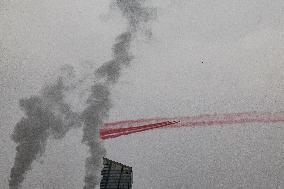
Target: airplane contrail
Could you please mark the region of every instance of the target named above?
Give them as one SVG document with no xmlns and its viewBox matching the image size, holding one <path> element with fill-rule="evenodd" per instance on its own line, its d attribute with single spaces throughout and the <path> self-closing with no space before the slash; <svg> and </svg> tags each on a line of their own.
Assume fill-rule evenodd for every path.
<svg viewBox="0 0 284 189">
<path fill-rule="evenodd" d="M 110 123 L 106 123 L 100 131 L 100 135 L 102 139 L 106 139 L 115 138 L 121 136 L 153 129 L 162 128 L 192 127 L 208 126 L 219 125 L 239 124 L 246 123 L 271 123 L 284 122 L 284 112 L 245 112 L 241 113 L 234 113 L 203 115 L 187 117 L 163 118 L 156 118 L 133 120 L 129 120 Z"/>
</svg>

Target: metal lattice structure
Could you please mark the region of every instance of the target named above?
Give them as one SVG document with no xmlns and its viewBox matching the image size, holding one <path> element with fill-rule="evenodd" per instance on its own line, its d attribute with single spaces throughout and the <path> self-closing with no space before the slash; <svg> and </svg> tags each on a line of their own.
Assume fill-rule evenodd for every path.
<svg viewBox="0 0 284 189">
<path fill-rule="evenodd" d="M 132 168 L 130 167 L 114 161 L 113 161 L 106 158 L 103 159 L 104 167 L 101 173 L 102 177 L 101 181 L 100 186 L 101 189 L 131 189 L 132 187 L 133 180 L 132 179 Z"/>
</svg>

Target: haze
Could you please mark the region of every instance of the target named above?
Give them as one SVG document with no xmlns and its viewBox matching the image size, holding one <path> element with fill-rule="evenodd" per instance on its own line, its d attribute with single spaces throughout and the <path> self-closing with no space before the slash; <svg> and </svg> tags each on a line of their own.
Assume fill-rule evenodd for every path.
<svg viewBox="0 0 284 189">
<path fill-rule="evenodd" d="M 199 0 L 153 0 L 147 2 L 158 9 L 158 18 L 152 22 L 152 40 L 140 34 L 132 45 L 132 52 L 135 58 L 131 66 L 124 70 L 119 82 L 112 91 L 113 106 L 109 121 L 154 117 L 194 115 L 212 113 L 263 111 L 268 112 L 283 111 L 284 103 L 284 13 L 284 2 L 279 0 L 270 1 L 266 0 L 217 0 L 213 1 Z M 11 1 L 5 0 L 0 3 L 0 138 L 0 188 L 8 189 L 8 178 L 15 154 L 15 144 L 9 139 L 15 124 L 23 114 L 18 107 L 18 99 L 38 93 L 43 84 L 53 81 L 60 72 L 60 66 L 68 64 L 73 65 L 80 76 L 92 74 L 92 70 L 111 58 L 111 47 L 116 36 L 126 28 L 126 21 L 115 8 L 109 6 L 111 1 L 101 0 L 88 0 L 84 1 L 68 0 L 19 0 Z M 283 124 L 247 124 L 224 127 L 169 129 L 142 133 L 105 141 L 107 152 L 109 158 L 133 167 L 134 175 L 134 189 L 152 188 L 157 189 L 196 188 L 284 188 L 284 135 Z M 49 189 L 58 188 L 74 189 L 83 187 L 84 160 L 87 155 L 87 148 L 80 144 L 82 134 L 79 128 L 70 132 L 66 138 L 61 141 L 50 141 L 45 155 L 35 162 L 32 170 L 27 176 L 22 189 L 35 188 Z"/>
</svg>

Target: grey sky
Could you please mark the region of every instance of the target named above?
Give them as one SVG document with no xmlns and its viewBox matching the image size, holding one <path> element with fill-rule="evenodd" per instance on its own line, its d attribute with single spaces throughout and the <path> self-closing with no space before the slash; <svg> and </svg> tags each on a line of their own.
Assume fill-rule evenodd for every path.
<svg viewBox="0 0 284 189">
<path fill-rule="evenodd" d="M 213 1 L 203 0 L 153 0 L 148 3 L 158 8 L 158 17 L 152 24 L 153 39 L 149 40 L 140 35 L 132 45 L 132 52 L 135 57 L 132 66 L 124 70 L 119 82 L 112 90 L 113 102 L 114 106 L 111 112 L 110 120 L 117 120 L 161 116 L 191 115 L 220 112 L 267 111 L 283 111 L 284 103 L 284 13 L 284 2 L 280 0 L 271 1 L 267 0 L 217 0 Z M 7 184 L 6 180 L 13 162 L 15 144 L 11 142 L 9 137 L 15 124 L 22 115 L 18 105 L 18 99 L 37 93 L 44 83 L 55 79 L 61 65 L 72 64 L 80 75 L 91 74 L 90 63 L 94 64 L 94 68 L 111 59 L 111 47 L 116 36 L 126 28 L 126 22 L 114 8 L 109 9 L 110 1 L 100 0 L 77 1 L 73 0 L 21 0 L 7 1 L 0 3 L 0 117 L 0 145 L 0 188 L 5 188 Z M 275 188 L 278 177 L 284 177 L 283 169 L 284 137 L 283 124 L 255 124 L 248 128 L 240 127 L 212 128 L 154 131 L 108 141 L 104 142 L 109 157 L 134 167 L 134 189 L 151 188 L 179 188 L 184 183 L 185 187 L 204 188 L 223 188 L 233 188 L 239 185 L 243 188 L 270 188 Z M 83 186 L 84 164 L 87 149 L 80 143 L 81 131 L 74 130 L 62 141 L 51 141 L 43 158 L 43 165 L 36 161 L 34 170 L 27 177 L 24 188 L 42 188 L 44 182 L 47 188 L 78 188 Z M 153 173 L 158 170 L 158 176 Z M 162 162 L 157 161 L 162 157 Z M 187 162 L 188 166 L 182 167 Z"/>
</svg>

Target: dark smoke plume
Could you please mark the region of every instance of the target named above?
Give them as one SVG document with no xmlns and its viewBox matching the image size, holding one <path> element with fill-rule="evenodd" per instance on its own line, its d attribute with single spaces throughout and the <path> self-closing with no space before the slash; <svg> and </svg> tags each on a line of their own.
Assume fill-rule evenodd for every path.
<svg viewBox="0 0 284 189">
<path fill-rule="evenodd" d="M 53 85 L 49 85 L 43 88 L 41 94 L 37 96 L 33 96 L 29 98 L 21 99 L 19 103 L 22 110 L 24 111 L 25 115 L 15 126 L 12 136 L 12 140 L 17 143 L 15 160 L 14 165 L 11 170 L 9 184 L 10 189 L 16 189 L 20 188 L 25 176 L 26 172 L 31 169 L 32 162 L 39 156 L 44 153 L 47 140 L 50 135 L 57 139 L 63 138 L 69 129 L 79 125 L 79 119 L 78 114 L 72 112 L 68 104 L 64 102 L 64 91 L 66 90 L 62 78 L 59 78 Z"/>
<path fill-rule="evenodd" d="M 84 189 L 94 189 L 99 183 L 100 179 L 98 176 L 102 167 L 102 161 L 105 154 L 105 150 L 101 143 L 99 136 L 99 130 L 102 125 L 104 120 L 107 119 L 109 110 L 111 108 L 110 87 L 117 82 L 120 76 L 121 70 L 124 66 L 128 66 L 133 58 L 130 53 L 130 47 L 132 39 L 138 30 L 142 29 L 144 23 L 148 22 L 154 16 L 155 9 L 143 6 L 144 0 L 115 0 L 114 3 L 120 10 L 123 16 L 127 18 L 128 22 L 128 30 L 117 37 L 116 42 L 112 47 L 113 59 L 105 63 L 95 71 L 96 76 L 103 81 L 101 82 L 94 82 L 90 96 L 88 99 L 88 106 L 83 113 L 84 130 L 83 139 L 82 141 L 89 147 L 90 155 L 86 160 L 85 165 L 86 172 Z"/>
<path fill-rule="evenodd" d="M 115 43 L 112 48 L 112 53 L 113 59 L 105 63 L 95 71 L 95 80 L 91 88 L 91 92 L 86 102 L 86 108 L 80 113 L 73 112 L 70 105 L 66 102 L 66 98 L 64 94 L 71 93 L 73 89 L 77 88 L 82 84 L 81 80 L 74 84 L 71 78 L 74 77 L 72 67 L 68 66 L 64 68 L 67 73 L 67 77 L 60 77 L 54 84 L 44 87 L 39 96 L 34 96 L 20 100 L 20 108 L 24 111 L 25 115 L 16 125 L 11 139 L 17 144 L 15 161 L 10 174 L 9 185 L 10 189 L 19 189 L 24 179 L 25 175 L 31 168 L 33 161 L 44 153 L 47 141 L 50 136 L 60 140 L 72 128 L 83 125 L 83 137 L 82 142 L 88 146 L 90 155 L 86 160 L 85 165 L 86 171 L 84 189 L 94 189 L 99 183 L 103 157 L 106 153 L 99 136 L 99 130 L 103 123 L 107 119 L 111 105 L 110 92 L 111 86 L 117 82 L 120 76 L 122 68 L 128 66 L 133 58 L 130 52 L 130 46 L 133 39 L 138 31 L 144 31 L 143 27 L 147 22 L 155 16 L 155 9 L 144 6 L 144 0 L 114 0 L 113 2 L 128 20 L 128 26 L 126 31 L 118 36 Z"/>
</svg>

